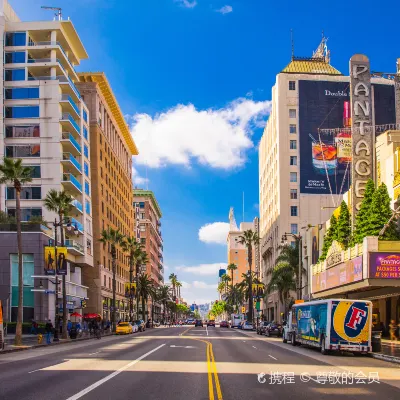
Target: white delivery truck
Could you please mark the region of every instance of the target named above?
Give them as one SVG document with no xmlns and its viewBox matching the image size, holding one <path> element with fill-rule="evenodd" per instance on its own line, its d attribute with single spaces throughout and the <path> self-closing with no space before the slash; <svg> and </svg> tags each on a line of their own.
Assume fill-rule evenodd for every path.
<svg viewBox="0 0 400 400">
<path fill-rule="evenodd" d="M 368 301 L 344 299 L 328 299 L 302 303 L 293 305 L 291 312 L 291 327 L 288 326 L 288 334 L 287 341 L 290 337 L 291 345 L 304 344 L 320 348 L 322 354 L 326 354 L 331 350 L 337 350 L 350 351 L 356 353 L 367 353 L 372 351 L 371 336 L 372 338 L 372 303 Z"/>
<path fill-rule="evenodd" d="M 292 311 L 290 311 L 288 315 L 288 320 L 287 320 L 285 325 L 284 326 L 282 334 L 283 342 L 284 343 L 286 343 L 291 340 L 293 328 L 292 327 Z"/>
<path fill-rule="evenodd" d="M 231 314 L 231 328 L 239 328 L 242 321 L 244 321 L 244 315 L 242 314 Z"/>
</svg>

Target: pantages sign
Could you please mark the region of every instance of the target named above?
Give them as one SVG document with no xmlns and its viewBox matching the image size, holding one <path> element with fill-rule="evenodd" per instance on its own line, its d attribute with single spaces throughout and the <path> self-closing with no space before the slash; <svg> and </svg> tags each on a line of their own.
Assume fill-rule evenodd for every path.
<svg viewBox="0 0 400 400">
<path fill-rule="evenodd" d="M 365 56 L 361 54 L 356 54 L 351 57 L 350 62 L 350 92 L 351 110 L 352 132 L 352 151 L 353 155 L 352 170 L 352 217 L 354 225 L 356 215 L 361 206 L 361 202 L 364 196 L 365 188 L 368 179 L 373 179 L 373 155 L 374 137 L 372 125 L 372 113 L 370 67 L 369 59 Z"/>
</svg>

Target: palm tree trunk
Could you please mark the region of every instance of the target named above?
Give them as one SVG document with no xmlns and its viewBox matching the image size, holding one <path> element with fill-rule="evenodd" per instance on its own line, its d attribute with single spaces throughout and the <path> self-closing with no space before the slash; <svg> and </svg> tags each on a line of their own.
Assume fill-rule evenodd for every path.
<svg viewBox="0 0 400 400">
<path fill-rule="evenodd" d="M 23 274 L 22 251 L 22 243 L 21 220 L 20 192 L 19 188 L 16 187 L 16 212 L 17 234 L 18 260 L 18 309 L 16 330 L 15 341 L 15 345 L 18 346 L 22 345 L 22 334 L 23 312 Z"/>
<path fill-rule="evenodd" d="M 63 307 L 63 319 L 62 336 L 63 340 L 68 338 L 67 325 L 67 313 L 68 315 L 67 307 L 67 303 L 66 284 L 66 274 L 62 275 L 62 289 L 63 293 L 62 297 Z M 64 243 L 65 243 L 64 239 L 63 218 L 63 214 L 60 213 L 59 216 L 60 229 L 61 247 L 64 247 Z"/>
<path fill-rule="evenodd" d="M 250 323 L 253 323 L 253 304 L 252 285 L 252 247 L 250 246 L 248 246 L 248 259 L 250 275 L 249 278 L 249 307 L 248 316 Z"/>
<path fill-rule="evenodd" d="M 114 333 L 116 329 L 116 312 L 115 314 L 116 308 L 116 260 L 115 249 L 112 249 L 112 270 L 113 274 L 112 289 L 112 297 L 113 295 L 112 302 L 112 329 Z"/>
<path fill-rule="evenodd" d="M 233 290 L 233 269 L 231 269 L 231 287 Z"/>
<path fill-rule="evenodd" d="M 130 322 L 133 322 L 133 297 L 131 292 L 131 288 L 128 289 L 130 289 L 129 292 L 130 295 L 129 300 L 129 318 Z M 133 282 L 133 258 L 131 255 L 130 260 L 130 271 L 129 269 L 130 276 L 129 281 L 131 286 Z"/>
<path fill-rule="evenodd" d="M 146 304 L 144 296 L 143 295 L 141 299 L 142 301 L 142 318 L 144 322 L 145 320 L 145 308 Z"/>
</svg>

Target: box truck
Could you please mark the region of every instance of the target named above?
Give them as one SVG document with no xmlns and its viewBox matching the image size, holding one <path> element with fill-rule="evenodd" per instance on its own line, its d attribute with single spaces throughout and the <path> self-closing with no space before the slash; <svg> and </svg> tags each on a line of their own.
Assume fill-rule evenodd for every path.
<svg viewBox="0 0 400 400">
<path fill-rule="evenodd" d="M 244 315 L 242 314 L 231 314 L 231 328 L 239 328 L 242 321 L 244 321 Z"/>
<path fill-rule="evenodd" d="M 286 339 L 291 341 L 292 345 L 304 344 L 320 348 L 322 354 L 326 354 L 331 350 L 337 350 L 350 351 L 356 353 L 367 353 L 372 351 L 371 337 L 372 333 L 372 304 L 370 301 L 341 299 L 328 299 L 324 300 L 312 301 L 293 305 L 291 312 L 291 325 Z"/>
</svg>

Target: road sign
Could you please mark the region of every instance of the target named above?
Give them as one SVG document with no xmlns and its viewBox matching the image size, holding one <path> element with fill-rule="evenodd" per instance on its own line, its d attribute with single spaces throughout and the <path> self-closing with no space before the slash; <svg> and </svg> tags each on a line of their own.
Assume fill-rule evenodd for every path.
<svg viewBox="0 0 400 400">
<path fill-rule="evenodd" d="M 55 294 L 55 290 L 47 290 L 46 288 L 45 293 L 48 294 Z"/>
</svg>

